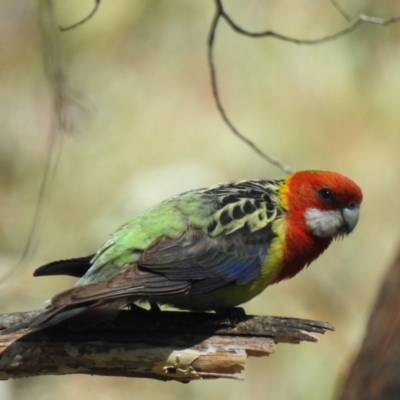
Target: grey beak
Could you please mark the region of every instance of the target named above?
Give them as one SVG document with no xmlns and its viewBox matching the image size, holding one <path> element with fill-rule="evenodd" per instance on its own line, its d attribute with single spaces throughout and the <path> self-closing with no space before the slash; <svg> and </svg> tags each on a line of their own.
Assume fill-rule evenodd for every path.
<svg viewBox="0 0 400 400">
<path fill-rule="evenodd" d="M 360 208 L 359 205 L 355 205 L 352 202 L 351 207 L 345 207 L 342 209 L 342 213 L 343 219 L 346 225 L 347 230 L 346 228 L 347 233 L 349 233 L 353 231 L 356 226 L 358 222 L 359 216 L 359 212 Z"/>
</svg>

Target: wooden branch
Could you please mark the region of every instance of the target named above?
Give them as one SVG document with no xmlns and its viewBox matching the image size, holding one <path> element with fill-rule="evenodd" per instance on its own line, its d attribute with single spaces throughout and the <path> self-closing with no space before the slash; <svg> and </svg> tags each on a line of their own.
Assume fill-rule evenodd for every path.
<svg viewBox="0 0 400 400">
<path fill-rule="evenodd" d="M 71 331 L 61 324 L 55 328 L 34 332 L 27 330 L 18 331 L 7 335 L 0 335 L 0 379 L 45 375 L 58 375 L 80 373 L 95 375 L 135 377 L 144 377 L 166 381 L 171 380 L 186 382 L 196 379 L 224 378 L 243 379 L 238 375 L 243 369 L 248 356 L 266 356 L 274 353 L 276 343 L 298 343 L 302 341 L 316 342 L 319 338 L 314 334 L 334 329 L 330 324 L 316 321 L 278 317 L 247 316 L 233 327 L 230 319 L 225 319 L 215 314 L 203 313 L 134 311 L 122 311 L 116 319 L 100 324 L 93 328 L 82 331 Z M 32 312 L 0 315 L 0 329 L 7 328 L 11 325 L 29 320 L 37 312 Z"/>
</svg>

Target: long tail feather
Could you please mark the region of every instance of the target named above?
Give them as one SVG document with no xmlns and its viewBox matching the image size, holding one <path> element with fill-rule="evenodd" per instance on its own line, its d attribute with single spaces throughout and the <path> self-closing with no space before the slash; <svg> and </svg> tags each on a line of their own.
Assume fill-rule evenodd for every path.
<svg viewBox="0 0 400 400">
<path fill-rule="evenodd" d="M 44 310 L 29 321 L 11 326 L 11 327 L 0 332 L 2 335 L 9 334 L 22 329 L 30 328 L 36 330 L 41 330 L 58 324 L 64 321 L 68 320 L 67 327 L 72 330 L 83 330 L 89 328 L 107 320 L 116 317 L 121 309 L 126 305 L 126 299 L 118 299 L 118 300 L 103 302 L 105 301 L 99 301 L 89 304 L 85 304 L 78 306 L 66 306 L 58 308 L 49 308 Z"/>
<path fill-rule="evenodd" d="M 90 255 L 90 256 L 72 259 L 55 261 L 40 267 L 34 271 L 34 276 L 62 275 L 67 275 L 77 277 L 81 277 L 86 274 L 86 273 L 91 266 L 90 261 L 94 255 Z"/>
</svg>

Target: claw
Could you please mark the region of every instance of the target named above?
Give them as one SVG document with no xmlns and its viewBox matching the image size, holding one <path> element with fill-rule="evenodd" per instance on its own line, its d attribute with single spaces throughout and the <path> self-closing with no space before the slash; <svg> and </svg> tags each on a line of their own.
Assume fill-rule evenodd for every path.
<svg viewBox="0 0 400 400">
<path fill-rule="evenodd" d="M 230 308 L 223 311 L 223 312 L 219 311 L 215 311 L 220 315 L 228 319 L 230 323 L 230 327 L 234 327 L 239 323 L 244 321 L 247 319 L 247 315 L 245 311 L 242 307 L 233 307 L 235 308 Z"/>
</svg>

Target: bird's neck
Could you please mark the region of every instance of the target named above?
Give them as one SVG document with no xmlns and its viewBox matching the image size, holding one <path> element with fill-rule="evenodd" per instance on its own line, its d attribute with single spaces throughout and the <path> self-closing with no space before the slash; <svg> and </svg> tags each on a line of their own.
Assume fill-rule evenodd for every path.
<svg viewBox="0 0 400 400">
<path fill-rule="evenodd" d="M 283 260 L 283 267 L 278 276 L 276 282 L 294 277 L 299 272 L 322 254 L 333 240 L 330 238 L 320 238 L 312 235 L 309 230 L 305 225 L 304 217 L 299 215 L 287 215 L 286 220 L 286 230 Z"/>
</svg>

